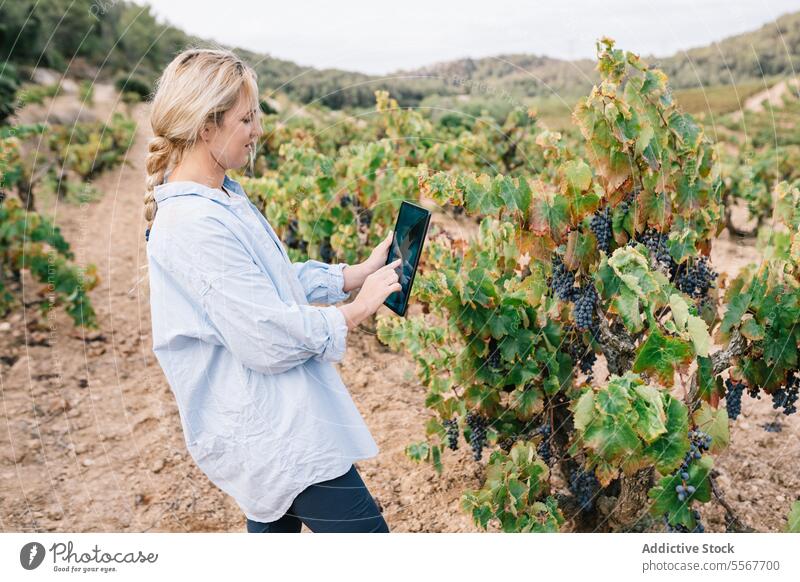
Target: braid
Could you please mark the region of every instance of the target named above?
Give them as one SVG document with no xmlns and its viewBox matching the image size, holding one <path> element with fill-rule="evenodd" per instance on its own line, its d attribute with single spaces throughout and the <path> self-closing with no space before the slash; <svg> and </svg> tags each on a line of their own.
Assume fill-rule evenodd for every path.
<svg viewBox="0 0 800 582">
<path fill-rule="evenodd" d="M 163 182 L 165 173 L 173 153 L 174 146 L 170 140 L 162 136 L 156 136 L 149 141 L 148 148 L 148 152 L 145 163 L 147 176 L 146 179 L 146 190 L 144 198 L 145 212 L 145 218 L 147 222 L 146 238 L 149 238 L 149 232 L 155 218 L 157 210 L 157 203 L 154 196 L 154 188 Z"/>
</svg>

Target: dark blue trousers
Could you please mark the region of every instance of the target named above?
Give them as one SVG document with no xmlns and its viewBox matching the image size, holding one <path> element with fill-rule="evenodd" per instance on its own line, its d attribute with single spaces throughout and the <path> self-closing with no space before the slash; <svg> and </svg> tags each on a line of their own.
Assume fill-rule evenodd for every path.
<svg viewBox="0 0 800 582">
<path fill-rule="evenodd" d="M 275 521 L 267 523 L 256 522 L 247 518 L 247 533 L 300 533 L 303 522 L 314 533 L 389 533 L 388 527 L 372 497 L 354 465 L 341 477 L 310 485 L 296 497 L 284 516 Z"/>
</svg>

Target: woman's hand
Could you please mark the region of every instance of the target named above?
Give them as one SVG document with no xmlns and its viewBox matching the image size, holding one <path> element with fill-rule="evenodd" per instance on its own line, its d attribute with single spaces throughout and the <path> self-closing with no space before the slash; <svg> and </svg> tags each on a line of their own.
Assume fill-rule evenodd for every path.
<svg viewBox="0 0 800 582">
<path fill-rule="evenodd" d="M 369 257 L 362 264 L 367 272 L 367 276 L 368 276 L 386 265 L 393 237 L 393 231 L 390 230 L 385 239 L 374 248 Z"/>
<path fill-rule="evenodd" d="M 374 273 L 386 265 L 387 260 L 393 238 L 393 231 L 389 231 L 387 237 L 375 247 L 368 258 L 360 264 L 346 266 L 342 272 L 344 279 L 343 291 L 346 293 L 362 286 L 368 276 Z"/>
<path fill-rule="evenodd" d="M 376 312 L 390 294 L 402 289 L 397 270 L 401 264 L 401 259 L 399 258 L 389 264 L 383 266 L 368 276 L 364 282 L 359 293 L 353 302 L 344 305 L 338 308 L 344 313 L 349 329 L 353 329 L 369 316 Z"/>
</svg>

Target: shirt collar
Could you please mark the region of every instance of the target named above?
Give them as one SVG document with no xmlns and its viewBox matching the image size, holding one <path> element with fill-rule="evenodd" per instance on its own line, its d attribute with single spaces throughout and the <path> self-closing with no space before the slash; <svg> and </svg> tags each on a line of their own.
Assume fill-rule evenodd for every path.
<svg viewBox="0 0 800 582">
<path fill-rule="evenodd" d="M 223 181 L 223 185 L 232 196 L 230 197 L 218 188 L 213 188 L 197 182 L 189 181 L 166 182 L 171 172 L 167 172 L 162 183 L 154 187 L 154 196 L 157 203 L 160 203 L 167 199 L 175 196 L 192 195 L 199 195 L 208 198 L 226 206 L 230 205 L 232 197 L 236 195 L 244 196 L 244 192 L 238 182 L 224 175 Z"/>
</svg>

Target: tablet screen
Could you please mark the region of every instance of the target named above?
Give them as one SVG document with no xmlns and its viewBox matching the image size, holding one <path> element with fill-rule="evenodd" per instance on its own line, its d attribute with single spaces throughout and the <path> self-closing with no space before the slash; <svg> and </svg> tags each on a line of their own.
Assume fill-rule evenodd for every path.
<svg viewBox="0 0 800 582">
<path fill-rule="evenodd" d="M 404 315 L 407 305 L 422 246 L 426 235 L 430 214 L 426 209 L 404 201 L 401 206 L 394 232 L 394 236 L 386 264 L 402 257 L 401 268 L 398 272 L 402 290 L 393 293 L 388 296 L 384 304 L 399 315 Z"/>
</svg>

